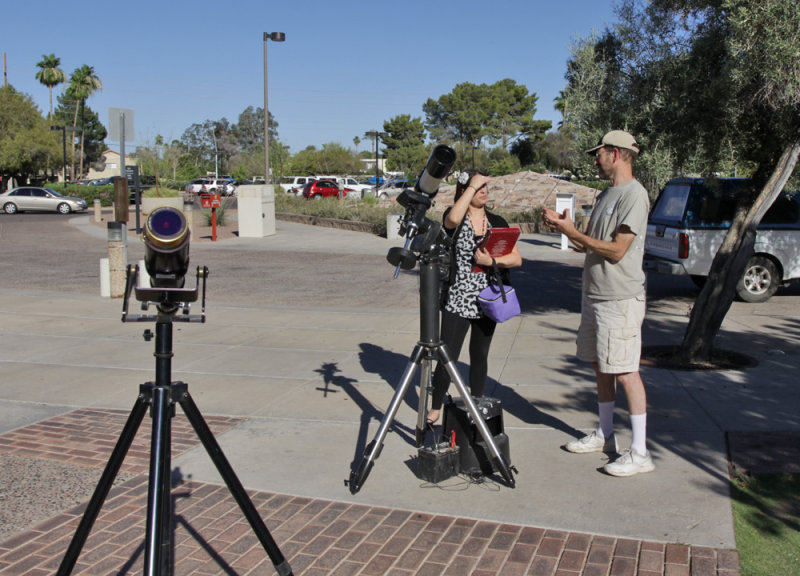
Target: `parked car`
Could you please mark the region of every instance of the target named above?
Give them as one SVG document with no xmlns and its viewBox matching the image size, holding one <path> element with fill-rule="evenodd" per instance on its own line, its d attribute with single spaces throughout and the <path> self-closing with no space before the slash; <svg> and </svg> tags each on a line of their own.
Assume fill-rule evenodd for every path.
<svg viewBox="0 0 800 576">
<path fill-rule="evenodd" d="M 646 270 L 666 274 L 688 274 L 697 285 L 705 283 L 713 260 L 733 219 L 737 198 L 748 184 L 747 180 L 739 178 L 704 179 L 700 178 L 680 178 L 669 181 L 653 205 L 647 226 L 644 265 Z M 783 192 L 766 213 L 757 230 L 753 254 L 736 289 L 738 297 L 747 302 L 763 302 L 770 298 L 779 286 L 800 277 L 800 194 L 789 195 Z"/>
<path fill-rule="evenodd" d="M 339 198 L 340 193 L 345 196 L 349 193 L 354 193 L 356 192 L 348 188 L 340 187 L 338 183 L 332 180 L 315 180 L 306 184 L 303 189 L 302 195 L 307 199 L 319 199 L 329 197 Z"/>
<path fill-rule="evenodd" d="M 85 200 L 76 197 L 64 196 L 54 190 L 47 188 L 24 186 L 0 194 L 0 207 L 7 214 L 25 211 L 50 211 L 65 214 L 84 211 L 88 208 Z"/>
<path fill-rule="evenodd" d="M 223 196 L 231 196 L 235 194 L 236 188 L 235 180 L 224 178 L 218 179 L 208 179 L 201 189 L 201 193 L 208 193 L 219 194 Z"/>
<path fill-rule="evenodd" d="M 317 179 L 317 176 L 286 176 L 281 178 L 280 185 L 287 193 L 294 194 L 299 196 L 302 195 L 303 189 L 305 185 Z"/>
<path fill-rule="evenodd" d="M 103 178 L 95 179 L 87 183 L 91 186 L 96 186 L 113 185 L 113 178 L 115 177 L 106 177 L 108 178 Z"/>
<path fill-rule="evenodd" d="M 352 197 L 362 198 L 374 189 L 374 185 L 359 183 L 354 177 L 332 176 L 320 176 L 319 179 L 333 180 L 339 184 L 353 191 L 348 195 Z"/>
<path fill-rule="evenodd" d="M 185 188 L 185 192 L 189 194 L 198 194 L 202 191 L 203 187 L 208 181 L 208 179 L 197 179 L 187 184 Z"/>
<path fill-rule="evenodd" d="M 375 191 L 375 196 L 383 200 L 399 195 L 408 185 L 408 182 L 404 180 L 390 180 Z"/>
</svg>

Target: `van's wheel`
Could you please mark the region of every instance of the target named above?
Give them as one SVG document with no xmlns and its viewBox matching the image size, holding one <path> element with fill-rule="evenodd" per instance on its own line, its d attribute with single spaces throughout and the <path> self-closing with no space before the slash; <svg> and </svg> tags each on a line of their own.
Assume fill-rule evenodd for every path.
<svg viewBox="0 0 800 576">
<path fill-rule="evenodd" d="M 780 281 L 777 268 L 773 261 L 768 258 L 761 256 L 754 256 L 750 260 L 742 277 L 738 282 L 736 288 L 737 295 L 745 302 L 756 303 L 763 302 L 769 299 L 777 291 Z"/>
</svg>

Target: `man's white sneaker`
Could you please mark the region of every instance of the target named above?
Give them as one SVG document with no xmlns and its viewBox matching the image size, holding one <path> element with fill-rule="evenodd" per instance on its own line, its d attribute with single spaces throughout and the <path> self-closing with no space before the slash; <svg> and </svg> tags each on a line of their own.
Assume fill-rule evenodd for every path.
<svg viewBox="0 0 800 576">
<path fill-rule="evenodd" d="M 587 435 L 581 438 L 570 441 L 565 446 L 566 450 L 573 453 L 589 453 L 596 452 L 617 453 L 617 445 L 614 433 L 608 438 L 603 438 L 598 435 L 596 430 Z"/>
<path fill-rule="evenodd" d="M 604 468 L 605 472 L 613 476 L 622 477 L 629 477 L 641 473 L 652 472 L 656 468 L 648 451 L 644 456 L 631 449 L 624 451 L 618 459 L 605 465 Z"/>
</svg>

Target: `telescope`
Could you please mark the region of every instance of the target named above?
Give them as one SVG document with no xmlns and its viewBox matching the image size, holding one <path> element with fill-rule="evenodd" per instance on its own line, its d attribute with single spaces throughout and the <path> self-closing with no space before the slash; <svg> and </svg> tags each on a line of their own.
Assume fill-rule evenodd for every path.
<svg viewBox="0 0 800 576">
<path fill-rule="evenodd" d="M 123 322 L 140 322 L 156 320 L 156 316 L 147 314 L 133 315 L 128 314 L 128 302 L 132 293 L 142 305 L 142 310 L 147 310 L 151 304 L 156 306 L 160 315 L 174 315 L 178 310 L 183 309 L 183 315 L 175 318 L 176 321 L 193 322 L 205 322 L 205 290 L 208 271 L 207 267 L 197 267 L 197 280 L 194 288 L 185 287 L 185 278 L 189 265 L 190 232 L 183 212 L 173 207 L 161 206 L 152 211 L 146 220 L 142 239 L 145 247 L 144 260 L 145 269 L 149 278 L 150 287 L 138 287 L 139 266 L 129 266 L 127 272 L 123 318 Z M 201 315 L 189 315 L 191 303 L 198 301 L 201 279 L 202 285 Z"/>
<path fill-rule="evenodd" d="M 440 183 L 449 173 L 456 160 L 456 152 L 448 145 L 437 145 L 431 153 L 413 189 L 405 189 L 397 198 L 397 202 L 406 208 L 406 212 L 400 224 L 400 234 L 407 236 L 404 247 L 395 247 L 389 250 L 386 258 L 395 268 L 394 278 L 398 276 L 401 268 L 407 270 L 414 268 L 417 261 L 415 253 L 425 252 L 439 239 L 441 226 L 432 222 L 425 215 L 438 191 Z"/>
<path fill-rule="evenodd" d="M 144 260 L 146 270 L 150 277 L 150 286 L 160 288 L 183 288 L 185 280 L 185 276 L 189 265 L 189 246 L 190 234 L 185 217 L 181 211 L 171 207 L 163 206 L 151 211 L 145 223 L 143 240 L 145 245 L 145 253 Z"/>
<path fill-rule="evenodd" d="M 449 173 L 456 160 L 456 153 L 452 148 L 446 145 L 438 145 L 434 149 L 429 157 L 425 167 L 418 178 L 414 189 L 432 199 L 438 192 L 439 186 L 441 182 Z"/>
</svg>

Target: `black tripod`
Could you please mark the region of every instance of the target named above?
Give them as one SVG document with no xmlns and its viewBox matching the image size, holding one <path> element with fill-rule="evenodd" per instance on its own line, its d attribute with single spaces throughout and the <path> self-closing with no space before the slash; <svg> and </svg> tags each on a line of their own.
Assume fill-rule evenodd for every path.
<svg viewBox="0 0 800 576">
<path fill-rule="evenodd" d="M 510 467 L 499 450 L 464 381 L 460 374 L 448 348 L 440 339 L 439 296 L 442 266 L 449 256 L 443 245 L 442 231 L 440 225 L 420 216 L 431 203 L 420 196 L 410 195 L 407 219 L 409 228 L 424 230 L 424 234 L 415 235 L 410 251 L 408 247 L 408 239 L 404 248 L 392 248 L 386 258 L 399 268 L 412 269 L 418 260 L 414 253 L 419 251 L 420 273 L 420 338 L 409 358 L 409 362 L 376 434 L 365 450 L 358 468 L 352 472 L 348 484 L 352 494 L 358 492 L 368 476 L 383 447 L 383 442 L 402 402 L 404 396 L 418 368 L 422 366 L 416 434 L 417 445 L 421 446 L 424 441 L 426 424 L 427 404 L 432 382 L 432 362 L 437 354 L 455 385 L 484 441 L 489 448 L 499 472 L 512 488 L 516 485 Z M 402 193 L 409 196 L 409 190 Z"/>
<path fill-rule="evenodd" d="M 165 576 L 173 572 L 171 498 L 171 421 L 175 414 L 175 403 L 180 404 L 196 433 L 272 562 L 279 576 L 292 576 L 292 571 L 262 520 L 189 393 L 187 383 L 171 382 L 172 328 L 175 321 L 204 321 L 206 268 L 197 268 L 197 284 L 203 278 L 203 312 L 200 317 L 188 315 L 189 303 L 196 301 L 198 289 L 170 288 L 142 289 L 136 288 L 136 296 L 146 310 L 148 303 L 158 303 L 159 315 L 142 315 L 129 317 L 127 310 L 128 299 L 136 284 L 139 267 L 129 267 L 122 321 L 155 321 L 156 380 L 140 385 L 140 392 L 58 570 L 57 576 L 65 576 L 71 573 L 103 504 L 149 406 L 151 410 L 152 426 L 144 566 L 145 576 Z M 184 315 L 175 317 L 175 311 L 184 308 Z M 144 334 L 147 341 L 153 336 L 148 329 Z"/>
</svg>

